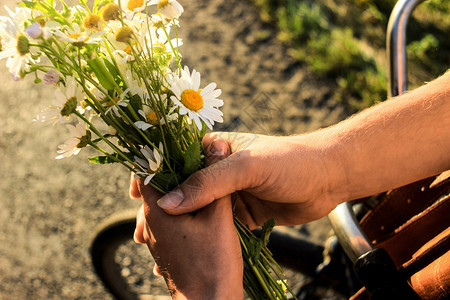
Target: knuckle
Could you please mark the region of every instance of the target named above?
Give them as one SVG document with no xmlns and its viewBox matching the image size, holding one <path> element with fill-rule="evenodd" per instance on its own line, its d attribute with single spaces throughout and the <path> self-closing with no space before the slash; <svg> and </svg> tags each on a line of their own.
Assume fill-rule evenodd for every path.
<svg viewBox="0 0 450 300">
<path fill-rule="evenodd" d="M 206 169 L 202 169 L 193 174 L 187 179 L 183 185 L 183 191 L 185 195 L 185 198 L 188 199 L 193 202 L 205 192 L 208 178 L 208 175 Z"/>
</svg>

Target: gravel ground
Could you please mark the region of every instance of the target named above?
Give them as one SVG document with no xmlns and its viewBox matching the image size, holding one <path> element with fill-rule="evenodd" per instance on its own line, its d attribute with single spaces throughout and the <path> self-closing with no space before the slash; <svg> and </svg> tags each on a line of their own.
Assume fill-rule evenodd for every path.
<svg viewBox="0 0 450 300">
<path fill-rule="evenodd" d="M 56 148 L 67 136 L 66 129 L 59 127 L 45 126 L 32 122 L 40 107 L 50 102 L 54 92 L 46 87 L 34 85 L 31 78 L 17 83 L 12 81 L 3 60 L 0 64 L 0 163 L 0 299 L 111 299 L 96 277 L 91 266 L 88 251 L 90 240 L 97 225 L 112 213 L 127 209 L 137 209 L 140 203 L 127 197 L 129 174 L 119 166 L 108 166 L 100 167 L 88 164 L 86 157 L 93 152 L 86 151 L 75 158 L 55 161 Z M 344 118 L 345 114 L 331 98 L 327 82 L 320 82 L 302 66 L 289 58 L 286 50 L 275 38 L 275 32 L 270 26 L 262 24 L 254 7 L 248 1 L 230 0 L 200 0 L 190 2 L 182 1 L 186 11 L 181 20 L 181 36 L 185 43 L 182 49 L 185 63 L 201 72 L 205 82 L 215 81 L 223 91 L 225 123 L 217 128 L 224 130 L 238 130 L 274 134 L 290 134 L 304 132 L 334 123 Z M 308 226 L 311 238 L 321 242 L 328 228 L 325 219 Z M 0 15 L 6 14 L 3 5 L 8 4 L 12 8 L 12 1 L 0 0 Z"/>
</svg>

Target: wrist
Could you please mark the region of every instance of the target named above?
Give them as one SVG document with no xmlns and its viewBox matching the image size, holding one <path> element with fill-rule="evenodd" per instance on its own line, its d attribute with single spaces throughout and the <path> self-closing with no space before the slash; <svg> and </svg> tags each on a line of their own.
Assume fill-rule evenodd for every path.
<svg viewBox="0 0 450 300">
<path fill-rule="evenodd" d="M 332 126 L 324 129 L 318 130 L 308 134 L 298 136 L 296 142 L 299 147 L 307 149 L 313 153 L 307 153 L 306 156 L 300 157 L 299 167 L 307 170 L 307 176 L 312 180 L 308 183 L 310 190 L 305 196 L 309 199 L 314 201 L 318 199 L 325 201 L 332 208 L 348 200 L 349 200 L 348 180 L 342 153 L 344 150 Z M 309 159 L 305 162 L 305 157 Z"/>
</svg>

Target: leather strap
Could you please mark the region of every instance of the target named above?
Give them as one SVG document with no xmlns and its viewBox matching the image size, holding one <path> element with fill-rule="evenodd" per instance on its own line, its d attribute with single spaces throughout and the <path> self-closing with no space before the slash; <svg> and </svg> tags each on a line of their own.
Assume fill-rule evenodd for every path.
<svg viewBox="0 0 450 300">
<path fill-rule="evenodd" d="M 440 175 L 422 180 L 388 192 L 382 196 L 378 204 L 364 216 L 361 222 L 361 227 L 372 242 L 375 247 L 385 249 L 401 273 L 405 274 L 405 278 L 410 278 L 410 284 L 419 296 L 425 299 L 450 299 L 450 170 Z M 369 299 L 364 287 L 350 299 L 356 300 Z"/>
</svg>

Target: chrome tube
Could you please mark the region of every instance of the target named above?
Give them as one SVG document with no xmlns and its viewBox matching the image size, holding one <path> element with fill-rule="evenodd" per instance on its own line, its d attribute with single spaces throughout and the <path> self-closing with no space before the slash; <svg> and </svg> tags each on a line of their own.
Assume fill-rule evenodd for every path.
<svg viewBox="0 0 450 300">
<path fill-rule="evenodd" d="M 389 71 L 389 82 L 388 93 L 389 97 L 394 97 L 402 94 L 407 91 L 406 41 L 406 27 L 410 16 L 415 7 L 425 0 L 399 0 L 396 4 L 390 17 L 387 30 L 387 48 Z M 328 216 L 334 231 L 341 245 L 348 256 L 354 262 L 362 255 L 372 250 L 373 246 L 360 227 L 353 212 L 351 204 L 347 202 L 336 207 Z"/>
<path fill-rule="evenodd" d="M 396 4 L 389 19 L 387 30 L 387 52 L 389 72 L 389 78 L 388 97 L 394 97 L 402 94 L 407 91 L 407 67 L 406 63 L 407 59 L 406 52 L 406 29 L 409 18 L 412 12 L 417 5 L 425 0 L 399 0 Z"/>
<path fill-rule="evenodd" d="M 328 216 L 329 219 L 335 234 L 348 257 L 354 262 L 362 255 L 373 249 L 372 245 L 360 227 L 358 222 L 355 217 L 350 203 L 346 202 L 337 206 Z"/>
</svg>

